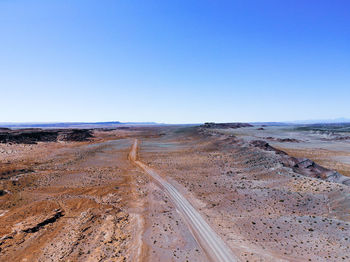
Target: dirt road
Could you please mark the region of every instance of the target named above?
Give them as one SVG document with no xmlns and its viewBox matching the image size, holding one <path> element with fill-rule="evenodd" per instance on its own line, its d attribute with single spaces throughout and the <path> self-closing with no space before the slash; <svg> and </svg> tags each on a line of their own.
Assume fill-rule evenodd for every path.
<svg viewBox="0 0 350 262">
<path fill-rule="evenodd" d="M 170 197 L 177 208 L 186 221 L 194 237 L 205 252 L 211 261 L 226 262 L 239 261 L 238 259 L 231 251 L 222 240 L 187 200 L 180 194 L 176 188 L 162 178 L 152 169 L 137 159 L 138 140 L 135 140 L 133 145 L 129 154 L 129 160 L 133 162 L 142 169 L 156 181 L 169 197 Z"/>
</svg>

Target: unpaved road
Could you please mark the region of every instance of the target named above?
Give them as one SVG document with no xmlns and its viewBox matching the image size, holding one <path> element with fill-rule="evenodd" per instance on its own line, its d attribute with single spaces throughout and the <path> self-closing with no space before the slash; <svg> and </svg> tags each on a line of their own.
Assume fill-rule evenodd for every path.
<svg viewBox="0 0 350 262">
<path fill-rule="evenodd" d="M 194 208 L 176 189 L 176 188 L 162 178 L 152 169 L 137 159 L 138 140 L 136 138 L 129 154 L 129 160 L 133 162 L 142 169 L 156 181 L 164 190 L 167 195 L 171 198 L 178 210 L 182 215 L 188 224 L 194 237 L 205 252 L 211 261 L 224 262 L 240 261 L 238 259 L 231 251 L 222 240 Z"/>
</svg>

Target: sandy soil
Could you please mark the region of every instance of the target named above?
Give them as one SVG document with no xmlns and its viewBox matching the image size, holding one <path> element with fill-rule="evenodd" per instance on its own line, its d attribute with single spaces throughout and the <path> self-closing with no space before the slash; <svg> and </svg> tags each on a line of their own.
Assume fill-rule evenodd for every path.
<svg viewBox="0 0 350 262">
<path fill-rule="evenodd" d="M 299 175 L 281 165 L 275 153 L 258 150 L 242 140 L 223 135 L 219 135 L 214 132 L 210 137 L 206 136 L 200 137 L 187 134 L 169 136 L 144 143 L 141 147 L 141 157 L 151 166 L 162 173 L 181 191 L 201 213 L 240 258 L 244 261 L 350 261 L 350 246 L 349 187 Z"/>
<path fill-rule="evenodd" d="M 193 206 L 241 261 L 350 261 L 350 190 L 348 186 L 303 176 L 281 165 L 278 155 L 253 147 L 241 136 L 233 138 L 232 133 L 210 130 L 204 134 L 193 128 L 165 127 L 145 127 L 110 131 L 95 131 L 95 139 L 89 142 L 49 143 L 39 143 L 35 145 L 0 144 L 0 261 L 209 261 L 205 252 L 195 239 L 182 215 L 162 188 L 138 167 L 128 160 L 128 154 L 135 138 L 139 139 L 139 158 L 177 189 Z M 305 157 L 310 157 L 309 151 L 299 151 L 287 151 Z M 322 158 L 330 161 L 337 155 L 327 151 Z M 345 175 L 350 169 L 346 166 L 342 166 Z"/>
<path fill-rule="evenodd" d="M 90 142 L 58 143 L 39 143 L 35 145 L 0 144 L 1 163 L 0 202 L 0 261 L 208 261 L 175 208 L 160 188 L 151 181 L 148 176 L 127 159 L 134 137 L 145 139 L 159 136 L 158 131 L 146 128 L 142 130 L 99 132 L 95 132 L 96 138 Z"/>
<path fill-rule="evenodd" d="M 130 140 L 120 139 L 110 142 L 95 141 L 91 143 L 69 143 L 65 144 L 51 143 L 43 143 L 36 145 L 2 145 L 1 172 L 6 175 L 6 179 L 1 179 L 1 189 L 5 192 L 0 201 L 0 208 L 2 212 L 0 219 L 1 228 L 0 233 L 1 240 L 0 245 L 1 250 L 0 261 L 100 261 L 104 260 L 113 261 L 130 261 L 139 256 L 138 251 L 139 247 L 135 247 L 135 239 L 142 229 L 138 221 L 142 209 L 135 206 L 144 204 L 137 189 L 139 176 L 126 157 L 130 144 Z"/>
</svg>

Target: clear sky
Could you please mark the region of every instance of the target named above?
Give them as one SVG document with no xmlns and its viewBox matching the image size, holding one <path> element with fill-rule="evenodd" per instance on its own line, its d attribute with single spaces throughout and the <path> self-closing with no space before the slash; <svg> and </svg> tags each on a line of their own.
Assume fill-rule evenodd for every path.
<svg viewBox="0 0 350 262">
<path fill-rule="evenodd" d="M 151 121 L 171 123 L 195 123 L 209 121 L 223 122 L 236 121 L 277 121 L 350 117 L 350 1 L 346 0 L 173 0 L 20 0 L 0 0 L 0 122 L 17 121 Z"/>
</svg>

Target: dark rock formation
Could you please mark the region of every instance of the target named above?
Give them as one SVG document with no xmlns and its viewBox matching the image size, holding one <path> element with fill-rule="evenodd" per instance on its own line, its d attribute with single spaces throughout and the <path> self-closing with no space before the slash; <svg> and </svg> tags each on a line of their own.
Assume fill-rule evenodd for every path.
<svg viewBox="0 0 350 262">
<path fill-rule="evenodd" d="M 34 144 L 38 142 L 47 142 L 68 141 L 86 141 L 93 136 L 91 130 L 85 129 L 56 129 L 52 130 L 52 129 L 48 130 L 36 129 L 19 129 L 17 130 L 4 130 L 0 131 L 0 143 L 6 143 L 29 144 Z"/>
<path fill-rule="evenodd" d="M 86 141 L 91 138 L 93 137 L 92 133 L 90 130 L 82 129 L 72 129 L 70 130 L 65 130 L 59 131 L 58 138 L 59 141 Z"/>
<path fill-rule="evenodd" d="M 256 147 L 260 148 L 266 151 L 272 151 L 276 153 L 276 154 L 283 155 L 288 155 L 283 151 L 279 150 L 273 147 L 265 141 L 261 140 L 255 140 L 251 142 L 251 146 L 252 145 Z"/>
<path fill-rule="evenodd" d="M 279 142 L 290 142 L 297 143 L 301 142 L 300 140 L 292 138 L 284 138 L 268 137 L 263 138 L 266 139 Z"/>
<path fill-rule="evenodd" d="M 350 178 L 342 175 L 334 170 L 330 170 L 326 168 L 319 165 L 313 161 L 309 159 L 305 158 L 296 158 L 289 155 L 283 151 L 275 148 L 268 144 L 267 142 L 259 140 L 255 140 L 250 143 L 254 146 L 261 149 L 266 151 L 270 151 L 275 153 L 280 156 L 280 159 L 283 166 L 291 168 L 295 172 L 301 174 L 305 176 L 312 177 L 332 182 L 340 183 L 346 185 L 350 186 Z"/>
<path fill-rule="evenodd" d="M 213 123 L 206 123 L 200 127 L 207 128 L 217 128 L 222 129 L 231 128 L 235 128 L 250 127 L 254 127 L 250 124 L 246 123 L 215 123 L 211 122 Z"/>
</svg>

